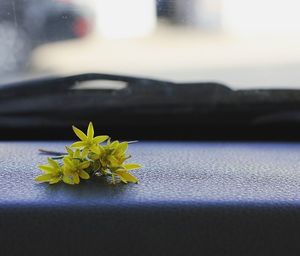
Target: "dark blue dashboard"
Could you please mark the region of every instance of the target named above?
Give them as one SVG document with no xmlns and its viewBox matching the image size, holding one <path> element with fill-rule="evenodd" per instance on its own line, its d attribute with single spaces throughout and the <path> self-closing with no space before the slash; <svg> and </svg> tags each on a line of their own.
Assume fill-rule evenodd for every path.
<svg viewBox="0 0 300 256">
<path fill-rule="evenodd" d="M 141 183 L 126 185 L 111 185 L 102 180 L 83 182 L 77 186 L 36 184 L 32 179 L 40 173 L 36 165 L 43 163 L 46 157 L 38 153 L 38 148 L 61 151 L 68 142 L 1 142 L 0 147 L 1 160 L 0 181 L 0 255 L 27 255 L 31 254 L 54 255 L 200 255 L 272 255 L 289 251 L 289 255 L 299 255 L 300 249 L 300 143 L 218 142 L 140 142 L 131 146 L 130 152 L 133 156 L 134 161 L 140 163 L 144 168 L 135 172 Z"/>
</svg>

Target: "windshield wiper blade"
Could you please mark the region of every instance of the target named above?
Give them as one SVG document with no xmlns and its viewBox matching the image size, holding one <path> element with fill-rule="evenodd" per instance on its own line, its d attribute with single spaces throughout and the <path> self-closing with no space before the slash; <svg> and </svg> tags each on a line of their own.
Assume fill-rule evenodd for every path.
<svg viewBox="0 0 300 256">
<path fill-rule="evenodd" d="M 52 77 L 35 79 L 12 83 L 4 84 L 0 85 L 0 103 L 10 100 L 16 100 L 17 98 L 34 100 L 38 97 L 44 97 L 49 98 L 54 96 L 59 97 L 65 97 L 65 95 L 70 95 L 79 98 L 88 94 L 90 99 L 99 97 L 102 95 L 110 96 L 112 98 L 124 97 L 132 99 L 134 102 L 139 103 L 138 99 L 145 98 L 154 97 L 155 101 L 166 102 L 170 101 L 176 104 L 185 101 L 190 100 L 191 102 L 200 101 L 210 102 L 214 103 L 218 98 L 223 97 L 233 90 L 221 84 L 210 82 L 195 83 L 193 84 L 180 83 L 130 76 L 108 74 L 90 73 L 61 77 Z M 121 82 L 125 84 L 124 88 L 120 89 L 109 89 L 95 86 L 94 89 L 76 88 L 82 84 L 89 81 L 92 81 L 101 84 L 101 82 Z M 188 90 L 183 85 L 189 85 Z M 109 91 L 111 95 L 106 94 Z M 118 91 L 112 93 L 110 91 Z M 105 99 L 103 103 L 105 106 Z"/>
<path fill-rule="evenodd" d="M 126 83 L 128 88 L 136 87 L 140 89 L 145 88 L 148 90 L 150 86 L 152 90 L 164 91 L 168 94 L 176 89 L 180 89 L 181 85 L 185 85 L 188 83 L 176 83 L 168 81 L 158 80 L 146 78 L 130 76 L 110 74 L 92 73 L 85 73 L 76 75 L 57 77 L 49 77 L 13 82 L 4 84 L 0 84 L 0 97 L 19 96 L 46 94 L 53 93 L 63 93 L 70 90 L 82 82 L 95 81 L 117 81 Z M 194 84 L 194 89 L 200 90 L 201 92 L 206 93 L 226 92 L 230 91 L 230 89 L 222 84 L 211 82 L 202 82 L 193 84 L 189 83 L 190 87 Z M 101 87 L 95 89 L 93 90 L 101 90 Z"/>
<path fill-rule="evenodd" d="M 42 94 L 52 92 L 59 92 L 66 91 L 74 87 L 77 83 L 89 81 L 99 81 L 103 80 L 110 81 L 118 81 L 125 82 L 131 84 L 137 83 L 140 84 L 171 84 L 171 82 L 162 81 L 151 79 L 142 78 L 131 76 L 118 75 L 110 74 L 90 73 L 81 74 L 68 76 L 55 76 L 32 79 L 21 81 L 0 84 L 0 94 L 8 93 L 17 95 L 26 93 L 35 94 Z"/>
<path fill-rule="evenodd" d="M 31 131 L 33 137 L 39 136 L 43 138 L 51 136 L 56 139 L 59 133 L 65 138 L 67 128 L 74 124 L 83 125 L 92 120 L 98 128 L 111 134 L 123 135 L 129 139 L 148 138 L 164 138 L 203 137 L 207 139 L 207 135 L 217 138 L 230 134 L 236 136 L 242 133 L 247 137 L 255 128 L 259 135 L 264 128 L 264 136 L 272 134 L 269 130 L 278 127 L 277 131 L 280 138 L 284 138 L 282 132 L 288 130 L 281 127 L 288 124 L 289 130 L 288 135 L 295 134 L 300 130 L 300 90 L 233 90 L 221 84 L 208 82 L 196 83 L 178 83 L 135 77 L 104 74 L 82 74 L 72 76 L 47 78 L 0 85 L 0 129 L 7 137 L 14 131 Z M 77 85 L 87 81 L 118 81 L 123 82 L 127 85 L 120 89 L 103 89 L 99 88 L 89 89 L 73 89 Z"/>
</svg>

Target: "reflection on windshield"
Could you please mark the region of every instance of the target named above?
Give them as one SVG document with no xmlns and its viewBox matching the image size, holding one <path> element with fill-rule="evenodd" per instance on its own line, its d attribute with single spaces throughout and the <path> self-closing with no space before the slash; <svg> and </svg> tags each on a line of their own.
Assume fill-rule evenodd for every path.
<svg viewBox="0 0 300 256">
<path fill-rule="evenodd" d="M 35 0 L 5 0 L 0 2 L 0 72 L 3 78 L 8 77 L 18 78 L 54 74 L 70 74 L 88 72 L 113 73 L 128 75 L 134 75 L 181 82 L 214 81 L 225 83 L 234 88 L 275 87 L 299 87 L 300 75 L 298 71 L 300 64 L 300 17 L 297 12 L 300 3 L 292 0 L 264 1 L 254 0 L 250 1 L 228 0 L 100 0 L 49 0 L 45 1 Z"/>
</svg>

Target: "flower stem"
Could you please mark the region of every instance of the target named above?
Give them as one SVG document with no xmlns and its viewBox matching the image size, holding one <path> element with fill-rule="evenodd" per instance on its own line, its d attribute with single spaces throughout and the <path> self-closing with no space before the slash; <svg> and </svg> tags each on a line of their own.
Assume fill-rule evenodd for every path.
<svg viewBox="0 0 300 256">
<path fill-rule="evenodd" d="M 43 150 L 45 149 L 39 149 L 39 151 L 41 154 L 45 154 L 55 156 L 61 157 L 60 156 L 66 155 L 66 153 L 59 152 L 55 151 Z"/>
</svg>

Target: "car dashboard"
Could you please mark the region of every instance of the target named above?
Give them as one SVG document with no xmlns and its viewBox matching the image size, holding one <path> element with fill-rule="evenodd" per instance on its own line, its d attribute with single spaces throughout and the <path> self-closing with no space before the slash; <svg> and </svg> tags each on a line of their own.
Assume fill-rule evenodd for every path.
<svg viewBox="0 0 300 256">
<path fill-rule="evenodd" d="M 86 181 L 77 186 L 37 184 L 33 178 L 40 173 L 37 166 L 45 161 L 45 156 L 39 153 L 40 148 L 59 151 L 69 142 L 25 141 L 21 142 L 1 142 L 0 147 L 1 156 L 0 193 L 0 255 L 25 255 L 41 253 L 45 255 L 206 255 L 266 255 L 283 254 L 288 251 L 290 256 L 299 252 L 300 222 L 300 144 L 288 142 L 225 142 L 183 141 L 179 142 L 153 141 L 143 141 L 133 144 L 130 151 L 134 161 L 140 163 L 143 167 L 134 173 L 139 179 L 140 183 L 127 185 L 123 184 L 112 185 L 100 178 L 94 182 Z"/>
</svg>

